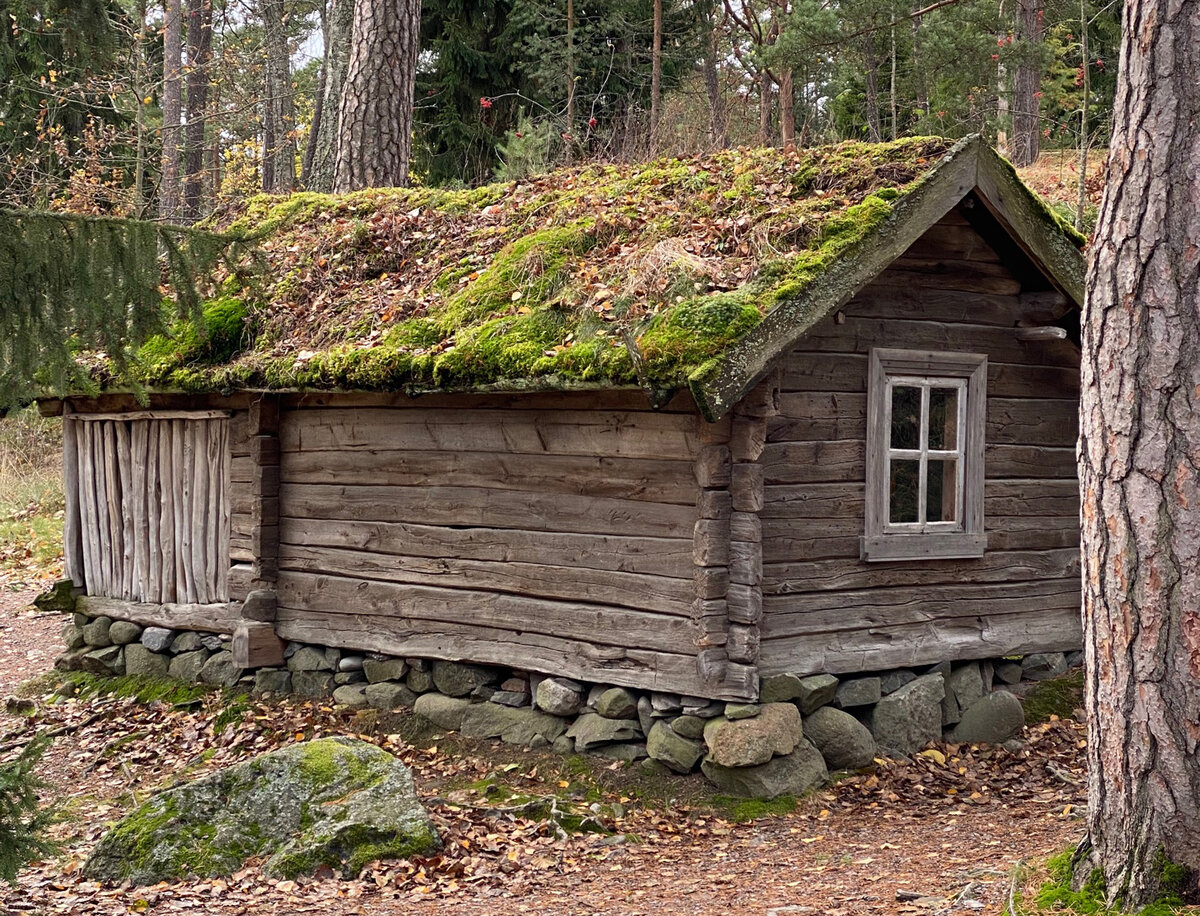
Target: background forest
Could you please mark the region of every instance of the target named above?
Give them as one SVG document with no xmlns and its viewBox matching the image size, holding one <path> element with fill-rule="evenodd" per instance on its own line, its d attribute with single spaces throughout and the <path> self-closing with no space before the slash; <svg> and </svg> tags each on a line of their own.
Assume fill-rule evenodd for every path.
<svg viewBox="0 0 1200 916">
<path fill-rule="evenodd" d="M 522 176 L 592 159 L 638 160 L 730 146 L 984 133 L 1020 167 L 1034 163 L 1040 151 L 1055 150 L 1061 199 L 1086 225 L 1092 189 L 1079 180 L 1079 157 L 1108 140 L 1121 0 L 723 0 L 425 0 L 422 6 L 410 180 L 429 185 L 470 185 Z M 0 205 L 194 221 L 247 192 L 332 189 L 337 102 L 347 66 L 352 0 L 0 0 Z"/>
</svg>

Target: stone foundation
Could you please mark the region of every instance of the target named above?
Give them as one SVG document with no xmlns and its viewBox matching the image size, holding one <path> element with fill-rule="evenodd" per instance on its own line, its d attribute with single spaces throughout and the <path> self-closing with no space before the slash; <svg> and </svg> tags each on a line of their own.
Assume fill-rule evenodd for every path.
<svg viewBox="0 0 1200 916">
<path fill-rule="evenodd" d="M 82 670 L 101 675 L 149 675 L 224 687 L 242 687 L 260 693 L 325 698 L 343 706 L 388 711 L 408 707 L 438 726 L 468 735 L 566 754 L 585 753 L 682 774 L 699 771 L 728 794 L 756 797 L 801 794 L 826 782 L 830 771 L 862 769 L 879 754 L 908 755 L 935 741 L 1003 743 L 1018 734 L 1025 719 L 1017 695 L 1030 682 L 1057 676 L 1082 661 L 1080 653 L 1051 653 L 1008 659 L 961 662 L 842 677 L 779 675 L 762 680 L 759 704 L 735 703 L 583 683 L 563 678 L 457 662 L 395 657 L 296 643 L 288 643 L 281 667 L 237 668 L 229 636 L 150 627 L 77 613 L 64 635 L 68 649 L 56 664 L 62 670 Z"/>
</svg>

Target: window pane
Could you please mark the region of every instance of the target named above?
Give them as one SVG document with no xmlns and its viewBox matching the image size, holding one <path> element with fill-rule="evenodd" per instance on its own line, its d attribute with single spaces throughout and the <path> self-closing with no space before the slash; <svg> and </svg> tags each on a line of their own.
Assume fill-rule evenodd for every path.
<svg viewBox="0 0 1200 916">
<path fill-rule="evenodd" d="M 958 446 L 958 388 L 938 388 L 930 388 L 928 447 L 935 450 L 956 450 Z"/>
<path fill-rule="evenodd" d="M 894 449 L 919 449 L 919 435 L 921 411 L 921 388 L 897 385 L 892 388 L 892 406 L 890 447 Z"/>
<path fill-rule="evenodd" d="M 889 504 L 889 522 L 894 523 L 915 523 L 919 521 L 919 476 L 920 462 L 913 460 L 891 460 L 890 465 Z"/>
<path fill-rule="evenodd" d="M 927 464 L 927 481 L 926 522 L 950 522 L 957 521 L 956 504 L 957 480 L 957 461 L 952 459 L 948 460 L 938 460 L 930 458 Z"/>
</svg>

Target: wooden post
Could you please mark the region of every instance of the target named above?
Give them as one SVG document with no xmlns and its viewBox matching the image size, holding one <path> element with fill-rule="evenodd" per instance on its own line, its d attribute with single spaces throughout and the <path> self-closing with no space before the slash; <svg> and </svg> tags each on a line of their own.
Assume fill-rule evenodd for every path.
<svg viewBox="0 0 1200 916">
<path fill-rule="evenodd" d="M 252 464 L 251 499 L 253 570 L 252 589 L 274 589 L 278 578 L 280 447 L 278 438 L 280 422 L 279 398 L 273 395 L 266 395 L 251 404 L 249 414 L 249 433 L 251 437 L 251 460 Z"/>
<path fill-rule="evenodd" d="M 70 404 L 63 403 L 63 466 L 64 504 L 64 551 L 66 576 L 74 582 L 75 586 L 86 590 L 87 584 L 86 580 L 80 508 L 80 482 L 77 438 L 78 434 L 78 422 L 72 419 Z"/>
</svg>

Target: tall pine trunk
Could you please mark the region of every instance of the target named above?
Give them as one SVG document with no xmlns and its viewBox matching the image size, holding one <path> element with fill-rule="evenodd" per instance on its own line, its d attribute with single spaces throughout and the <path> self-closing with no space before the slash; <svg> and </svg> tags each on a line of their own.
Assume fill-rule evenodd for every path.
<svg viewBox="0 0 1200 916">
<path fill-rule="evenodd" d="M 183 21 L 181 0 L 164 0 L 164 34 L 161 173 L 159 191 L 159 217 L 167 222 L 178 219 L 181 202 L 181 129 L 182 107 L 182 39 Z"/>
<path fill-rule="evenodd" d="M 1022 56 L 1015 70 L 1013 78 L 1011 109 L 1012 132 L 1009 141 L 1009 156 L 1013 164 L 1019 167 L 1031 165 L 1038 158 L 1040 143 L 1040 111 L 1041 59 L 1043 0 L 1018 0 L 1015 37 L 1022 43 Z"/>
<path fill-rule="evenodd" d="M 333 190 L 339 130 L 339 108 L 349 59 L 354 7 L 354 0 L 330 0 L 323 23 L 325 50 L 320 78 L 322 87 L 305 155 L 304 182 L 307 189 L 324 192 Z"/>
<path fill-rule="evenodd" d="M 650 123 L 650 149 L 652 156 L 658 153 L 661 110 L 662 41 L 663 19 L 662 0 L 653 0 L 653 18 Z"/>
<path fill-rule="evenodd" d="M 369 187 L 401 186 L 407 183 L 411 148 L 415 74 L 419 48 L 420 0 L 357 0 L 354 11 L 350 57 L 339 110 L 339 132 L 334 189 L 340 192 Z"/>
<path fill-rule="evenodd" d="M 721 89 L 718 65 L 720 57 L 720 29 L 722 18 L 715 10 L 711 10 L 702 63 L 702 69 L 709 106 L 710 124 L 710 143 L 714 148 L 723 149 L 729 146 L 727 105 Z"/>
<path fill-rule="evenodd" d="M 212 25 L 212 0 L 187 0 L 187 47 L 188 69 L 186 83 L 187 122 L 185 127 L 184 184 L 182 213 L 185 220 L 195 222 L 202 214 L 205 165 L 205 139 L 210 76 Z"/>
<path fill-rule="evenodd" d="M 1200 98 L 1195 81 L 1200 69 L 1200 0 L 1127 0 L 1106 189 L 1090 267 L 1083 333 L 1080 464 L 1083 530 L 1083 599 L 1087 681 L 1089 789 L 1088 826 L 1095 864 L 1102 868 L 1110 894 L 1132 911 L 1150 902 L 1161 889 L 1165 861 L 1200 870 L 1200 514 L 1200 209 Z"/>
<path fill-rule="evenodd" d="M 287 192 L 295 187 L 295 158 L 296 154 L 294 97 L 291 83 L 290 58 L 284 18 L 284 0 L 260 0 L 260 12 L 264 27 L 265 61 L 265 96 L 263 106 L 264 140 L 263 159 L 263 190 L 270 192 Z"/>
</svg>

